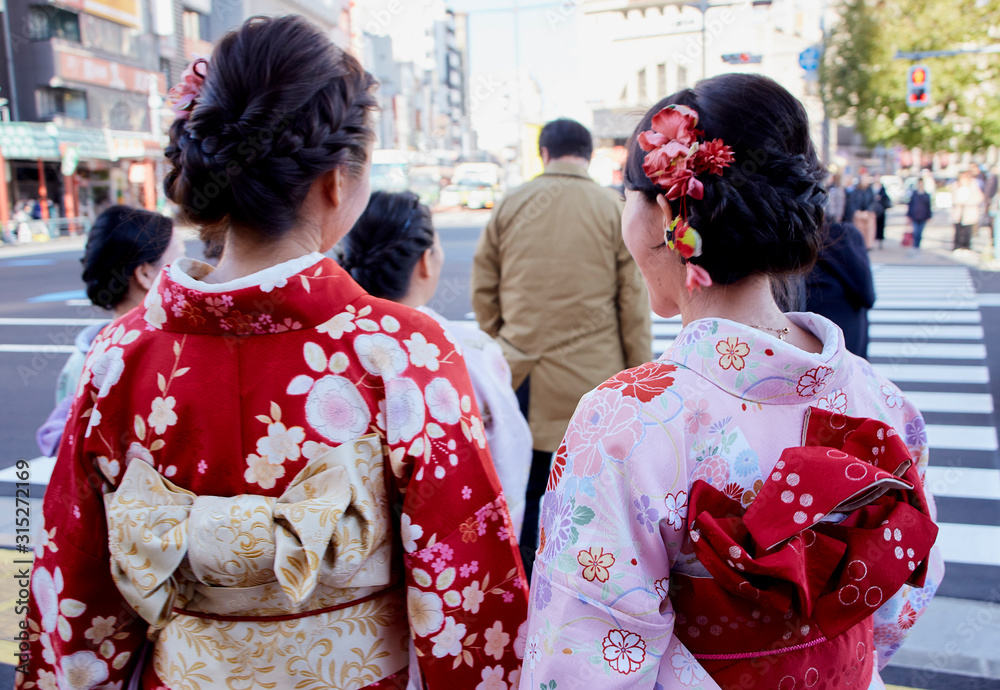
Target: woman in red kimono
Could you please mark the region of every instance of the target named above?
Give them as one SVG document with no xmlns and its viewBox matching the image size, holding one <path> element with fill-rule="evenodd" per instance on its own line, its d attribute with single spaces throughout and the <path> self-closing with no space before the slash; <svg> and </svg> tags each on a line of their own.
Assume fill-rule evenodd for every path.
<svg viewBox="0 0 1000 690">
<path fill-rule="evenodd" d="M 90 352 L 45 504 L 31 584 L 29 645 L 16 684 L 23 688 L 348 688 L 458 687 L 495 690 L 517 684 L 520 664 L 512 644 L 526 615 L 526 584 L 505 505 L 461 354 L 434 320 L 405 307 L 369 296 L 324 253 L 352 227 L 368 201 L 373 79 L 357 63 L 301 18 L 253 19 L 221 41 L 209 62 L 196 62 L 174 94 L 179 114 L 171 129 L 167 191 L 191 223 L 225 232 L 225 251 L 218 267 L 183 259 L 165 269 L 142 305 L 105 328 Z"/>
</svg>

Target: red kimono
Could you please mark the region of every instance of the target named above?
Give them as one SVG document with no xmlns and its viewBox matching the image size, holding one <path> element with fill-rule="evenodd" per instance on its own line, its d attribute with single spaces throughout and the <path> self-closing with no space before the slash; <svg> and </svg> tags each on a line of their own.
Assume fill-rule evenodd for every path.
<svg viewBox="0 0 1000 690">
<path fill-rule="evenodd" d="M 103 330 L 90 352 L 47 496 L 31 583 L 30 652 L 17 677 L 18 688 L 123 688 L 135 676 L 144 688 L 403 688 L 419 674 L 428 687 L 499 689 L 517 685 L 520 665 L 513 643 L 526 616 L 527 587 L 508 516 L 460 349 L 435 322 L 417 311 L 369 296 L 330 259 L 314 253 L 224 285 L 201 282 L 210 266 L 184 259 L 164 271 L 142 305 Z"/>
</svg>

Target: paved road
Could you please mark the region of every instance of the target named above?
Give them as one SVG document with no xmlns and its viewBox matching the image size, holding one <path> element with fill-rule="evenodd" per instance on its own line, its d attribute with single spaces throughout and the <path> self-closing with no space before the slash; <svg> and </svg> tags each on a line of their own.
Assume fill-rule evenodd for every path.
<svg viewBox="0 0 1000 690">
<path fill-rule="evenodd" d="M 943 549 L 948 570 L 940 592 L 939 621 L 918 625 L 886 674 L 886 681 L 914 688 L 1000 688 L 1000 661 L 992 668 L 981 662 L 1000 640 L 996 602 L 1000 600 L 1000 467 L 996 427 L 1000 377 L 992 376 L 1000 350 L 1000 274 L 975 271 L 960 265 L 927 266 L 907 264 L 875 266 L 879 301 L 870 316 L 870 358 L 875 367 L 897 383 L 925 414 L 931 451 L 930 488 L 937 497 Z M 11 465 L 19 458 L 32 459 L 39 455 L 32 435 L 51 409 L 54 382 L 76 332 L 103 315 L 84 302 L 79 281 L 79 250 L 0 259 L 0 467 L 0 496 L 13 496 Z M 431 306 L 455 321 L 469 318 L 468 285 L 472 252 L 488 213 L 439 214 L 435 219 L 448 257 L 439 290 Z M 665 348 L 681 327 L 676 320 L 654 319 L 657 354 Z M 943 643 L 971 624 L 979 634 L 976 643 L 945 653 Z M 0 629 L 8 626 L 7 591 L 0 591 Z M 44 477 L 50 464 L 42 458 L 31 461 L 35 477 Z M 0 515 L 0 535 L 11 532 L 8 515 Z M 987 613 L 988 622 L 979 621 L 978 611 Z M 191 254 L 197 253 L 198 243 L 190 243 Z M 0 654 L 7 653 L 0 639 Z"/>
</svg>

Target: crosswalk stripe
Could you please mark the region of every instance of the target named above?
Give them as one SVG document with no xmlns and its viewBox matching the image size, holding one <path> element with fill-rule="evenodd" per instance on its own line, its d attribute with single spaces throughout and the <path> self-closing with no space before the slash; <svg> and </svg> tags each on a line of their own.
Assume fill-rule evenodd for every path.
<svg viewBox="0 0 1000 690">
<path fill-rule="evenodd" d="M 0 344 L 0 353 L 42 353 L 46 354 L 53 353 L 72 353 L 78 349 L 72 345 L 37 344 Z"/>
<path fill-rule="evenodd" d="M 982 344 L 921 343 L 917 342 L 901 343 L 877 342 L 870 342 L 868 349 L 869 358 L 903 358 L 932 359 L 966 359 L 985 360 L 987 355 L 986 346 Z"/>
<path fill-rule="evenodd" d="M 868 316 L 870 323 L 902 323 L 925 324 L 958 324 L 962 323 L 969 324 L 981 323 L 981 313 L 977 310 L 871 310 Z"/>
<path fill-rule="evenodd" d="M 1000 566 L 1000 526 L 957 524 L 959 523 L 939 523 L 939 531 L 937 543 L 946 562 Z"/>
<path fill-rule="evenodd" d="M 967 299 L 938 299 L 934 300 L 926 299 L 916 299 L 884 298 L 880 295 L 873 307 L 877 310 L 920 309 L 947 310 L 962 310 L 977 309 L 979 305 L 978 301 Z"/>
<path fill-rule="evenodd" d="M 998 450 L 998 442 L 996 430 L 993 426 L 979 426 L 927 424 L 926 427 L 929 444 L 931 448 L 958 450 L 971 450 L 994 451 Z"/>
<path fill-rule="evenodd" d="M 108 319 L 85 318 L 0 318 L 0 326 L 85 326 L 108 322 Z"/>
<path fill-rule="evenodd" d="M 935 497 L 969 498 L 973 499 L 1000 500 L 1000 470 L 975 468 L 928 466 L 925 481 L 925 486 Z"/>
<path fill-rule="evenodd" d="M 964 393 L 942 392 L 904 391 L 904 397 L 911 402 L 924 414 L 937 412 L 944 413 L 991 414 L 995 411 L 992 394 L 987 393 Z"/>
<path fill-rule="evenodd" d="M 984 329 L 980 326 L 927 324 L 912 325 L 908 324 L 883 324 L 875 323 L 869 325 L 869 336 L 872 341 L 883 339 L 904 339 L 911 340 L 933 339 L 980 340 L 984 338 Z"/>
<path fill-rule="evenodd" d="M 984 384 L 989 382 L 989 372 L 987 366 L 949 365 L 899 364 L 890 364 L 874 363 L 873 367 L 877 372 L 894 382 L 951 383 L 963 383 Z"/>
</svg>

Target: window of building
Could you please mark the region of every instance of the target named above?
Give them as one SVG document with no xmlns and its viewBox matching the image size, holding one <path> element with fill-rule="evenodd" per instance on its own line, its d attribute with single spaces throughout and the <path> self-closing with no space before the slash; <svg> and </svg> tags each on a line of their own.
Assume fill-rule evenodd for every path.
<svg viewBox="0 0 1000 690">
<path fill-rule="evenodd" d="M 118 24 L 89 14 L 85 14 L 80 17 L 83 44 L 88 48 L 122 56 L 138 59 L 139 55 L 138 37 L 139 33 L 136 29 Z"/>
<path fill-rule="evenodd" d="M 657 99 L 661 99 L 667 95 L 667 69 L 666 64 L 657 64 Z"/>
<path fill-rule="evenodd" d="M 80 90 L 44 87 L 36 90 L 36 102 L 39 118 L 45 120 L 57 116 L 63 116 L 80 120 L 86 120 L 88 116 L 86 92 Z"/>
<path fill-rule="evenodd" d="M 209 40 L 209 30 L 208 26 L 209 20 L 208 16 L 193 10 L 185 9 L 183 13 L 183 26 L 184 38 L 196 40 Z"/>
<path fill-rule="evenodd" d="M 28 22 L 29 36 L 31 40 L 48 40 L 54 38 L 80 43 L 80 31 L 79 16 L 75 13 L 48 5 L 36 5 L 29 7 Z"/>
<path fill-rule="evenodd" d="M 680 90 L 688 88 L 688 76 L 687 67 L 679 65 L 677 69 L 677 89 Z"/>
<path fill-rule="evenodd" d="M 638 71 L 638 99 L 639 103 L 644 103 L 648 100 L 647 89 L 647 78 L 646 69 L 644 68 Z"/>
</svg>

